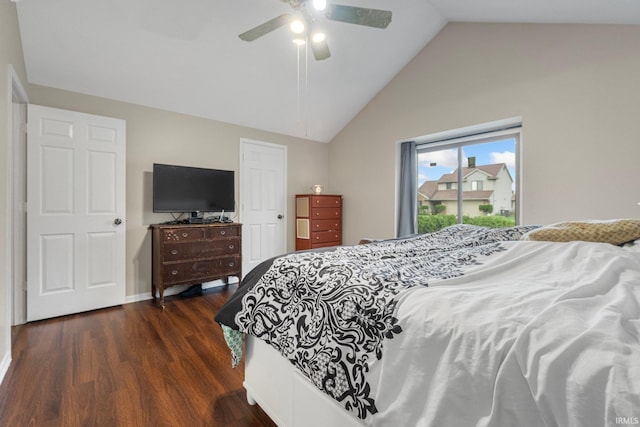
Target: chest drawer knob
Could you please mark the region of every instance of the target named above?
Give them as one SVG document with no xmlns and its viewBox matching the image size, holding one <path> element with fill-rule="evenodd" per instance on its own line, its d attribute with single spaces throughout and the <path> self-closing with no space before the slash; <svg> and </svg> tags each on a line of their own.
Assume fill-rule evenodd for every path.
<svg viewBox="0 0 640 427">
<path fill-rule="evenodd" d="M 221 230 L 220 233 L 220 235 L 226 235 L 226 230 Z"/>
<path fill-rule="evenodd" d="M 188 237 L 188 233 L 184 232 L 182 234 L 183 239 L 184 238 Z"/>
<path fill-rule="evenodd" d="M 233 246 L 232 244 L 228 246 L 230 250 L 231 249 L 234 249 L 234 244 Z"/>
<path fill-rule="evenodd" d="M 173 255 L 177 255 L 178 251 L 176 249 L 172 249 L 174 250 L 171 250 L 171 254 Z"/>
<path fill-rule="evenodd" d="M 177 270 L 173 270 L 172 269 L 171 274 L 175 276 L 176 274 L 177 276 L 178 272 Z"/>
<path fill-rule="evenodd" d="M 236 264 L 234 262 L 230 262 L 228 263 L 229 267 L 232 267 Z"/>
</svg>

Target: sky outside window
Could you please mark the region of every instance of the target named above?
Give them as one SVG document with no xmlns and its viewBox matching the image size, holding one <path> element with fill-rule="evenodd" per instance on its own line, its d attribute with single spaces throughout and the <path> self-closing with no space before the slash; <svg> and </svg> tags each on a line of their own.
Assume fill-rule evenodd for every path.
<svg viewBox="0 0 640 427">
<path fill-rule="evenodd" d="M 505 163 L 513 180 L 515 180 L 515 140 L 513 138 L 505 140 L 464 146 L 462 150 L 464 159 L 462 163 L 463 167 L 467 167 L 467 159 L 470 157 L 476 157 L 476 166 L 500 163 Z M 451 173 L 456 170 L 458 165 L 456 148 L 452 148 L 418 154 L 418 186 L 422 185 L 425 181 L 437 181 L 442 175 Z"/>
</svg>

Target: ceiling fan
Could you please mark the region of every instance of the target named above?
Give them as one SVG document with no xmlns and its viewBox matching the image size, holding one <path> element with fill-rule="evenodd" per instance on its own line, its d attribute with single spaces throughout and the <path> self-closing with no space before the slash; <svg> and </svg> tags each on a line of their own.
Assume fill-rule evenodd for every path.
<svg viewBox="0 0 640 427">
<path fill-rule="evenodd" d="M 239 34 L 239 38 L 248 42 L 253 41 L 287 24 L 295 34 L 308 35 L 311 42 L 311 47 L 316 60 L 323 60 L 330 57 L 330 52 L 326 40 L 325 34 L 321 29 L 317 18 L 322 15 L 330 20 L 384 29 L 391 23 L 392 11 L 333 4 L 327 4 L 326 0 L 280 0 L 289 4 L 297 13 L 296 15 L 282 14 L 247 31 Z M 306 40 L 301 37 L 293 40 L 298 44 L 305 44 Z"/>
</svg>

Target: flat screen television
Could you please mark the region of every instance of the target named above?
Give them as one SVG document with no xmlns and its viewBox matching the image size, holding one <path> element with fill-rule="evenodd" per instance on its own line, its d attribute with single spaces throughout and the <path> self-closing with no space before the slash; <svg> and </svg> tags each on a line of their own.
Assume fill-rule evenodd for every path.
<svg viewBox="0 0 640 427">
<path fill-rule="evenodd" d="M 197 218 L 206 212 L 231 212 L 235 210 L 234 171 L 202 168 L 160 164 L 153 164 L 153 212 L 190 213 L 192 218 Z"/>
</svg>

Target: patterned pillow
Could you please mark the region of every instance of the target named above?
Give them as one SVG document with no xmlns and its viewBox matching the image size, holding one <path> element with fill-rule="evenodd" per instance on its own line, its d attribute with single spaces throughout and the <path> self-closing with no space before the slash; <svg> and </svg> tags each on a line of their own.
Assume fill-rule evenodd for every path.
<svg viewBox="0 0 640 427">
<path fill-rule="evenodd" d="M 620 245 L 640 238 L 640 220 L 630 219 L 618 219 L 614 220 L 603 221 L 595 220 L 562 222 L 539 228 L 528 233 L 522 237 L 522 240 L 548 241 L 559 242 L 566 242 L 578 240 L 583 241 L 608 243 L 616 245 Z"/>
</svg>

